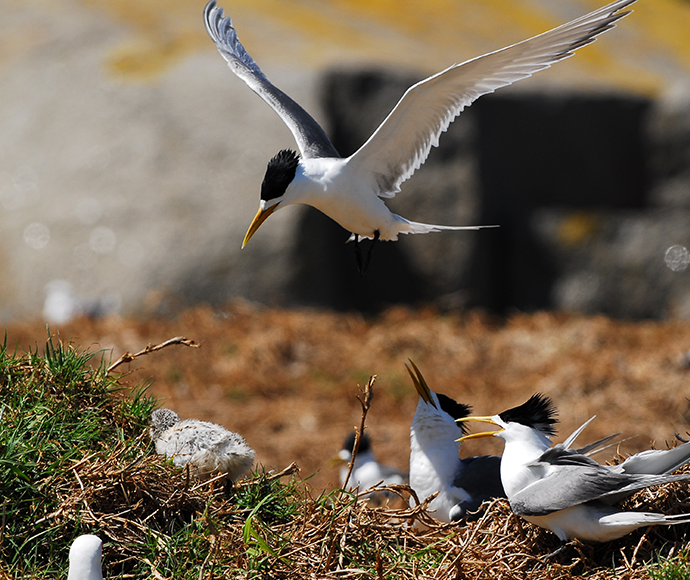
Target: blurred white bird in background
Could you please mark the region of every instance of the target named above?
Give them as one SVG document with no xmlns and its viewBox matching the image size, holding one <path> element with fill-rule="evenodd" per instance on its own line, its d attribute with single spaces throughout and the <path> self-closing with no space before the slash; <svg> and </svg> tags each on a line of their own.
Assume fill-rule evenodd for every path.
<svg viewBox="0 0 690 580">
<path fill-rule="evenodd" d="M 407 483 L 408 475 L 395 467 L 384 465 L 378 462 L 373 451 L 370 438 L 367 433 L 363 433 L 347 485 L 347 489 L 358 489 L 359 494 L 377 485 L 399 485 Z M 354 431 L 347 436 L 339 453 L 329 462 L 334 466 L 339 466 L 339 475 L 341 488 L 345 486 L 353 451 L 356 436 Z M 386 500 L 390 500 L 397 496 L 391 492 L 384 490 L 366 494 L 366 497 L 376 503 L 382 503 Z"/>
</svg>

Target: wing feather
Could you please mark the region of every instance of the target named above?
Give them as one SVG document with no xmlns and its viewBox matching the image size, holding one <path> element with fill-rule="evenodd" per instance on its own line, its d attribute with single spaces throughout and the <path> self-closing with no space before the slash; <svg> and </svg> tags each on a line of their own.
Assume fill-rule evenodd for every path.
<svg viewBox="0 0 690 580">
<path fill-rule="evenodd" d="M 281 117 L 292 133 L 303 157 L 332 157 L 339 158 L 340 156 L 321 127 L 303 108 L 270 82 L 242 45 L 229 17 L 224 17 L 223 9 L 216 7 L 216 0 L 212 0 L 205 6 L 204 19 L 207 31 L 220 53 L 227 62 L 230 69 L 269 105 Z"/>
<path fill-rule="evenodd" d="M 575 50 L 594 41 L 596 36 L 612 28 L 615 22 L 630 12 L 620 12 L 637 0 L 618 0 L 610 4 L 552 30 L 519 43 L 451 67 L 420 82 L 409 88 L 392 111 L 369 139 L 351 158 L 350 162 L 375 174 L 381 197 L 393 197 L 400 189 L 400 185 L 424 163 L 432 146 L 437 146 L 441 135 L 461 112 L 479 97 L 527 77 L 573 55 Z"/>
<path fill-rule="evenodd" d="M 533 466 L 548 473 L 545 477 L 531 484 L 509 498 L 512 510 L 518 515 L 527 516 L 541 516 L 591 501 L 603 501 L 609 503 L 612 499 L 624 497 L 644 488 L 671 482 L 690 479 L 690 474 L 666 475 L 627 474 L 613 471 L 610 467 L 601 465 L 587 457 L 557 444 L 545 452 Z"/>
</svg>

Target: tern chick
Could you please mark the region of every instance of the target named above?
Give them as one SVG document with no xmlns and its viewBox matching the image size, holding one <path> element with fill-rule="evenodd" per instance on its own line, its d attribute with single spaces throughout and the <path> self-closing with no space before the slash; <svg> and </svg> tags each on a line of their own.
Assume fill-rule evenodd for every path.
<svg viewBox="0 0 690 580">
<path fill-rule="evenodd" d="M 169 409 L 160 409 L 152 412 L 150 435 L 156 446 L 157 453 L 173 460 L 174 465 L 181 466 L 189 465 L 194 475 L 202 479 L 207 479 L 216 474 L 225 474 L 228 480 L 233 481 L 246 474 L 252 467 L 256 451 L 249 447 L 241 436 L 213 423 L 193 419 L 181 420 L 175 412 Z"/>
</svg>

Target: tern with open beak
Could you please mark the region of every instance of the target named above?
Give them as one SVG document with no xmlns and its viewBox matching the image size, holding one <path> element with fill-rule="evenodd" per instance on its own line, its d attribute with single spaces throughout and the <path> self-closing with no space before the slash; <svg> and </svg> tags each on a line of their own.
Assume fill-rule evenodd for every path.
<svg viewBox="0 0 690 580">
<path fill-rule="evenodd" d="M 527 77 L 573 55 L 575 50 L 594 41 L 596 36 L 612 28 L 615 22 L 630 12 L 622 11 L 637 0 L 618 0 L 554 29 L 524 41 L 450 67 L 419 82 L 408 89 L 391 112 L 361 148 L 348 158 L 342 158 L 318 123 L 299 105 L 269 81 L 239 41 L 231 20 L 213 0 L 206 5 L 204 19 L 208 33 L 232 71 L 265 101 L 283 120 L 295 138 L 299 151 L 282 150 L 269 161 L 261 189 L 260 207 L 245 236 L 242 247 L 246 245 L 266 219 L 276 211 L 291 204 L 307 204 L 323 212 L 351 233 L 360 274 L 367 270 L 375 240 L 393 241 L 401 234 L 417 234 L 449 230 L 478 229 L 484 226 L 449 226 L 414 222 L 392 213 L 382 200 L 394 197 L 404 182 L 424 163 L 432 146 L 438 146 L 440 135 L 462 111 L 479 97 Z M 374 239 L 366 256 L 362 255 L 359 243 L 360 238 Z"/>
<path fill-rule="evenodd" d="M 627 465 L 603 466 L 578 450 L 573 450 L 563 443 L 550 447 L 550 438 L 554 435 L 555 409 L 550 398 L 537 394 L 521 405 L 490 417 L 463 417 L 460 421 L 476 421 L 489 423 L 500 427 L 497 431 L 480 433 L 464 436 L 461 440 L 492 436 L 498 437 L 506 443 L 499 471 L 512 511 L 527 520 L 554 533 L 563 541 L 575 538 L 588 541 L 603 542 L 617 539 L 640 527 L 659 524 L 666 525 L 690 523 L 690 514 L 671 515 L 625 511 L 615 508 L 611 504 L 641 489 L 661 484 L 690 479 L 690 474 L 667 475 L 667 471 L 687 461 L 680 459 L 679 455 L 688 454 L 689 447 L 680 452 L 644 452 L 629 459 Z M 658 468 L 662 473 L 648 473 Z"/>
<path fill-rule="evenodd" d="M 458 425 L 457 420 L 469 415 L 470 407 L 459 403 L 442 394 L 431 391 L 418 367 L 411 361 L 406 367 L 419 394 L 419 399 L 410 430 L 410 470 L 409 483 L 421 502 L 436 492 L 437 496 L 430 502 L 429 509 L 434 517 L 445 522 L 468 519 L 468 514 L 477 510 L 484 501 L 497 497 L 505 497 L 500 477 L 500 456 L 479 456 L 459 459 L 460 444 L 456 440 L 458 436 L 465 433 L 462 424 Z"/>
</svg>

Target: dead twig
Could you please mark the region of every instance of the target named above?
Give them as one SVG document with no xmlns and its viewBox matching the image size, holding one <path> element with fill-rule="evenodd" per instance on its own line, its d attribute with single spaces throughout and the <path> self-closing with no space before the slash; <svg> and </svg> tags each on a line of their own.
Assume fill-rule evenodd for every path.
<svg viewBox="0 0 690 580">
<path fill-rule="evenodd" d="M 154 346 L 148 345 L 142 350 L 135 354 L 133 354 L 126 352 L 105 371 L 109 373 L 122 364 L 134 361 L 137 357 L 154 352 L 158 351 L 168 346 L 178 344 L 195 348 L 200 348 L 200 345 L 195 342 L 184 337 L 180 336 L 168 340 L 160 344 Z"/>
<path fill-rule="evenodd" d="M 366 417 L 371 405 L 373 398 L 373 385 L 377 379 L 377 375 L 372 375 L 363 389 L 359 387 L 362 395 L 357 397 L 362 408 L 362 414 L 359 428 L 356 428 L 355 434 L 355 438 L 353 446 L 351 459 L 348 466 L 348 471 L 345 479 L 342 488 L 346 489 L 352 472 L 357 454 L 359 450 L 361 440 L 365 425 Z"/>
</svg>

